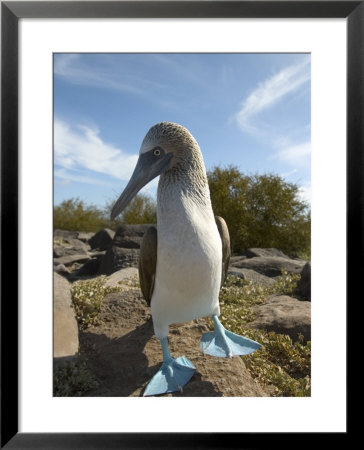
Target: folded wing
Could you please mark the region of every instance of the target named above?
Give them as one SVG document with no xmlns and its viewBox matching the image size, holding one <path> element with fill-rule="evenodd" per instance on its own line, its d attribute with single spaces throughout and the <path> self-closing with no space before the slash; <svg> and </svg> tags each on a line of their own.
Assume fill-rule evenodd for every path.
<svg viewBox="0 0 364 450">
<path fill-rule="evenodd" d="M 142 294 L 150 307 L 154 286 L 156 269 L 157 255 L 157 230 L 155 226 L 150 226 L 147 230 L 143 237 L 140 249 L 139 268 L 139 277 Z"/>
<path fill-rule="evenodd" d="M 225 221 L 222 217 L 215 216 L 215 220 L 221 238 L 222 244 L 222 266 L 221 287 L 227 277 L 229 264 L 231 254 L 230 243 L 230 238 L 228 229 L 227 225 Z"/>
</svg>

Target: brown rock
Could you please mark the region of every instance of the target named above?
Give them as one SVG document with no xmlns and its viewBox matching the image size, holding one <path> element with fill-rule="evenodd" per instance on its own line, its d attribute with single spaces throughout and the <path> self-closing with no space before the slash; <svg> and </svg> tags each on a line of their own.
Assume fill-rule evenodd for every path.
<svg viewBox="0 0 364 450">
<path fill-rule="evenodd" d="M 81 254 L 77 254 L 75 255 L 69 255 L 56 258 L 53 259 L 54 265 L 57 265 L 62 264 L 66 266 L 72 265 L 76 262 L 80 263 L 85 262 L 91 259 L 89 255 Z"/>
<path fill-rule="evenodd" d="M 78 327 L 71 301 L 70 285 L 67 280 L 57 273 L 54 273 L 54 296 L 53 300 L 54 304 L 54 345 L 53 350 L 55 359 L 61 359 L 70 358 L 78 352 L 79 343 L 78 336 Z"/>
<path fill-rule="evenodd" d="M 301 277 L 297 284 L 296 293 L 298 296 L 308 301 L 311 301 L 311 266 L 310 262 L 307 262 L 303 268 L 301 273 Z"/>
<path fill-rule="evenodd" d="M 115 272 L 121 269 L 128 267 L 138 267 L 139 255 L 140 249 L 130 249 L 120 248 L 116 246 L 111 245 L 103 258 L 102 258 L 99 271 L 99 274 L 103 274 L 110 275 Z"/>
<path fill-rule="evenodd" d="M 88 353 L 88 366 L 100 383 L 98 388 L 89 392 L 88 396 L 141 396 L 147 384 L 162 364 L 162 355 L 160 343 L 154 336 L 153 327 L 150 312 L 138 289 L 131 289 L 120 293 L 109 294 L 104 300 L 100 316 L 104 324 L 100 326 L 95 326 L 82 333 L 80 338 L 81 348 Z M 209 331 L 206 319 L 200 319 L 184 324 L 170 326 L 169 345 L 172 356 L 186 356 L 195 366 L 197 370 L 182 392 L 170 393 L 165 396 L 255 396 L 259 397 L 267 395 L 251 376 L 240 357 L 228 358 L 216 358 L 203 354 L 200 349 L 200 340 L 203 333 Z"/>
<path fill-rule="evenodd" d="M 246 256 L 242 255 L 234 255 L 236 256 L 231 256 L 230 259 L 230 265 L 233 264 L 237 263 L 238 262 L 247 258 Z"/>
<path fill-rule="evenodd" d="M 254 321 L 248 325 L 253 328 L 264 329 L 268 331 L 273 331 L 277 333 L 289 335 L 293 341 L 297 341 L 302 334 L 305 342 L 311 340 L 311 325 L 310 302 L 304 301 L 300 301 L 294 298 L 284 295 L 279 296 L 270 296 L 266 303 L 256 306 L 255 311 L 257 315 Z"/>
<path fill-rule="evenodd" d="M 288 259 L 280 257 L 264 256 L 259 256 L 261 257 L 256 257 L 244 259 L 231 264 L 234 267 L 249 269 L 253 270 L 261 274 L 269 277 L 273 277 L 280 276 L 283 269 L 289 273 L 300 273 L 302 269 L 306 262 L 302 260 L 298 260 Z"/>
<path fill-rule="evenodd" d="M 130 268 L 125 268 L 113 273 L 113 274 L 108 277 L 105 284 L 106 287 L 115 287 L 120 286 L 119 282 L 122 282 L 128 279 L 132 279 L 137 278 L 137 280 L 139 276 L 138 271 L 138 269 L 134 267 L 128 267 Z"/>
<path fill-rule="evenodd" d="M 287 255 L 282 252 L 282 251 L 275 248 L 248 248 L 243 254 L 249 258 L 255 257 L 259 257 L 263 256 L 265 257 L 269 256 L 276 257 L 281 257 L 286 259 L 290 259 Z"/>
<path fill-rule="evenodd" d="M 54 271 L 60 274 L 62 274 L 66 275 L 70 274 L 70 270 L 67 268 L 66 268 L 64 264 L 60 264 L 54 267 Z"/>
<path fill-rule="evenodd" d="M 77 239 L 69 238 L 55 238 L 54 243 L 53 257 L 60 257 L 70 255 L 81 255 L 79 254 L 88 255 L 88 246 L 83 242 Z"/>
<path fill-rule="evenodd" d="M 261 274 L 253 270 L 234 267 L 230 266 L 229 269 L 228 273 L 232 275 L 238 276 L 238 277 L 252 282 L 258 284 L 268 287 L 274 285 L 276 282 L 276 280 Z"/>
</svg>

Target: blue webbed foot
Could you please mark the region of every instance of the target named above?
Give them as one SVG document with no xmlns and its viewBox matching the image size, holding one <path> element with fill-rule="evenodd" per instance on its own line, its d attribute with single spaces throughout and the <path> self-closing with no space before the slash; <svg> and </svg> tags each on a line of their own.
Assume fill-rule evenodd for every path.
<svg viewBox="0 0 364 450">
<path fill-rule="evenodd" d="M 163 362 L 162 366 L 158 372 L 154 376 L 147 386 L 143 395 L 145 396 L 149 396 L 161 394 L 178 391 L 182 391 L 183 386 L 189 381 L 195 372 L 195 368 L 191 362 L 185 357 L 179 357 L 168 362 Z"/>
<path fill-rule="evenodd" d="M 149 396 L 178 391 L 182 391 L 183 386 L 190 380 L 196 370 L 192 363 L 185 357 L 172 358 L 169 352 L 168 347 L 167 338 L 162 338 L 161 342 L 164 360 L 160 370 L 156 373 L 147 386 L 144 392 L 143 396 Z"/>
<path fill-rule="evenodd" d="M 249 354 L 257 350 L 261 347 L 260 344 L 250 339 L 231 332 L 225 329 L 216 316 L 212 316 L 216 331 L 203 334 L 201 341 L 201 349 L 204 353 L 212 356 L 225 357 L 229 357 Z"/>
</svg>

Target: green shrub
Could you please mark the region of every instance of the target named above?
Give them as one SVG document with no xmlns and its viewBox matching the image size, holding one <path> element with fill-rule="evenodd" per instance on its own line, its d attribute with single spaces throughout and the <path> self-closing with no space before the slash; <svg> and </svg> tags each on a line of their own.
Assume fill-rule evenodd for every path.
<svg viewBox="0 0 364 450">
<path fill-rule="evenodd" d="M 233 253 L 240 253 L 247 248 L 253 247 L 268 248 L 272 247 L 277 248 L 291 255 L 310 254 L 310 234 L 311 220 L 307 204 L 299 198 L 299 187 L 295 184 L 286 182 L 278 175 L 270 174 L 246 176 L 241 173 L 237 167 L 231 166 L 225 169 L 216 167 L 208 173 L 208 178 L 213 209 L 215 214 L 224 218 L 229 228 L 232 249 Z"/>
<path fill-rule="evenodd" d="M 130 203 L 121 214 L 120 216 L 113 221 L 110 221 L 109 219 L 111 211 L 117 199 L 116 197 L 114 200 L 108 201 L 104 209 L 104 212 L 106 220 L 109 220 L 110 227 L 116 227 L 121 224 L 153 224 L 157 222 L 156 213 L 156 201 L 147 195 L 143 194 L 137 194 Z"/>
<path fill-rule="evenodd" d="M 54 207 L 53 218 L 53 225 L 54 229 L 58 229 L 80 231 L 98 231 L 104 228 L 108 228 L 116 230 L 119 225 L 124 224 L 149 224 L 156 223 L 156 202 L 151 198 L 146 195 L 138 194 L 135 197 L 119 217 L 112 221 L 110 219 L 110 213 L 115 201 L 108 201 L 105 207 L 101 209 L 91 205 L 87 205 L 81 200 L 77 198 L 73 198 L 64 201 L 59 205 Z"/>
<path fill-rule="evenodd" d="M 53 225 L 54 229 L 59 229 L 79 231 L 98 231 L 104 227 L 104 217 L 102 212 L 94 206 L 86 206 L 83 201 L 76 198 L 72 198 L 64 201 L 59 205 L 54 207 L 53 218 Z"/>
<path fill-rule="evenodd" d="M 131 224 L 152 224 L 156 223 L 157 219 L 156 214 L 156 202 L 149 197 L 142 194 L 138 194 L 126 208 L 122 215 L 122 219 L 124 223 Z"/>
</svg>

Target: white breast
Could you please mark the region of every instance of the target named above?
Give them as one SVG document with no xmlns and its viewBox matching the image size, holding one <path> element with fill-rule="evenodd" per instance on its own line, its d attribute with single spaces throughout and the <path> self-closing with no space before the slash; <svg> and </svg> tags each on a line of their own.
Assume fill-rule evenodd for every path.
<svg viewBox="0 0 364 450">
<path fill-rule="evenodd" d="M 159 339 L 168 335 L 168 326 L 173 323 L 185 322 L 197 318 L 219 313 L 219 307 L 218 296 L 220 287 L 222 264 L 222 245 L 215 221 L 211 206 L 198 206 L 183 195 L 176 198 L 171 196 L 169 204 L 163 204 L 163 213 L 158 205 L 158 246 L 156 276 L 151 305 L 155 334 Z"/>
</svg>

